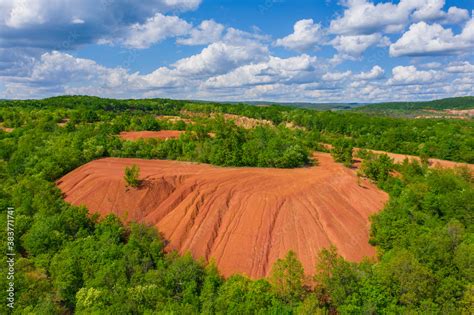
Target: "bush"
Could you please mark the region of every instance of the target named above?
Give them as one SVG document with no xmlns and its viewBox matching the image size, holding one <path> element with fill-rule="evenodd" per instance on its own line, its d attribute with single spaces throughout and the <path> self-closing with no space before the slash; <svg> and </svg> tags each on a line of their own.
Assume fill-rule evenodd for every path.
<svg viewBox="0 0 474 315">
<path fill-rule="evenodd" d="M 363 161 L 360 170 L 360 172 L 369 178 L 379 183 L 386 181 L 389 178 L 390 172 L 394 167 L 393 160 L 389 156 L 385 154 L 381 154 L 374 157 L 369 157 Z"/>
<path fill-rule="evenodd" d="M 124 178 L 126 182 L 127 186 L 130 186 L 135 188 L 140 186 L 141 181 L 139 180 L 140 172 L 140 168 L 136 165 L 135 164 L 130 167 L 126 167 L 125 169 L 125 173 Z"/>
</svg>

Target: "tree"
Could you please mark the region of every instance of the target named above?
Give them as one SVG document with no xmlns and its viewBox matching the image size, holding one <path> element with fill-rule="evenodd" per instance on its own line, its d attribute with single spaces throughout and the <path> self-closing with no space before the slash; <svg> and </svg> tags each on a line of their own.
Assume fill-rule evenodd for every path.
<svg viewBox="0 0 474 315">
<path fill-rule="evenodd" d="M 381 154 L 373 157 L 368 156 L 362 163 L 360 170 L 364 175 L 373 180 L 377 182 L 384 182 L 389 178 L 390 172 L 394 167 L 393 160 L 389 156 L 385 154 Z"/>
<path fill-rule="evenodd" d="M 130 167 L 126 167 L 125 169 L 125 173 L 124 178 L 127 184 L 127 186 L 135 187 L 135 188 L 140 186 L 141 180 L 139 179 L 140 173 L 140 168 L 136 165 L 135 164 Z"/>
<path fill-rule="evenodd" d="M 333 150 L 332 148 L 331 153 L 335 161 L 338 162 L 342 163 L 349 168 L 352 164 L 352 157 L 353 146 L 351 141 L 347 139 L 343 138 L 340 138 L 335 141 L 333 145 Z"/>
<path fill-rule="evenodd" d="M 303 286 L 304 282 L 304 268 L 293 251 L 289 251 L 284 259 L 278 259 L 273 266 L 270 278 L 270 281 L 276 294 L 285 301 L 291 303 L 297 303 L 304 297 L 304 290 Z"/>
</svg>

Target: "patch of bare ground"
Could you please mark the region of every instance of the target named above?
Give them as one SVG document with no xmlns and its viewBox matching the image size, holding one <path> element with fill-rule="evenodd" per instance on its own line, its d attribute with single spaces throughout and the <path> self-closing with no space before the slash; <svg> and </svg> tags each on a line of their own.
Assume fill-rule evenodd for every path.
<svg viewBox="0 0 474 315">
<path fill-rule="evenodd" d="M 205 113 L 197 112 L 193 112 L 182 110 L 181 113 L 182 114 L 189 117 L 214 118 L 222 114 L 225 120 L 233 120 L 236 125 L 246 129 L 250 129 L 254 128 L 258 126 L 273 126 L 273 124 L 270 120 L 250 118 L 245 116 L 231 114 Z"/>
<path fill-rule="evenodd" d="M 430 158 L 428 161 L 430 167 L 443 168 L 466 167 L 472 172 L 474 172 L 474 164 L 463 163 L 461 162 L 456 162 L 445 160 Z M 406 159 L 411 160 L 409 161 L 415 160 L 419 162 L 421 161 L 420 157 L 411 155 L 392 153 L 383 151 L 373 150 L 367 150 L 370 152 L 377 154 L 386 154 L 393 159 L 395 163 L 402 163 Z M 357 152 L 361 150 L 360 148 L 355 148 L 354 151 Z"/>
<path fill-rule="evenodd" d="M 56 124 L 60 127 L 64 127 L 70 120 L 69 118 L 65 118 L 63 119 L 59 122 Z"/>
<path fill-rule="evenodd" d="M 14 131 L 14 128 L 6 127 L 2 124 L 4 123 L 0 123 L 0 130 L 1 130 L 5 132 L 10 133 Z"/>
<path fill-rule="evenodd" d="M 167 121 L 172 123 L 176 123 L 180 121 L 182 121 L 188 124 L 188 123 L 191 124 L 194 122 L 191 119 L 185 118 L 178 116 L 160 115 L 155 117 L 157 118 L 156 119 L 163 121 Z"/>
<path fill-rule="evenodd" d="M 445 160 L 430 158 L 428 161 L 430 167 L 445 168 L 466 167 L 472 172 L 474 172 L 474 164 L 470 164 L 461 162 L 457 162 Z M 420 157 L 412 155 L 392 153 L 384 151 L 377 150 L 367 149 L 367 151 L 380 155 L 381 154 L 386 154 L 395 161 L 393 162 L 401 164 L 406 158 L 410 161 L 415 160 L 421 162 Z M 327 150 L 330 150 L 334 147 L 330 144 L 324 143 L 319 144 Z M 354 148 L 354 154 L 355 156 L 362 148 Z M 356 169 L 360 164 L 360 160 L 356 159 L 354 167 L 355 165 Z"/>
<path fill-rule="evenodd" d="M 135 131 L 121 132 L 119 136 L 120 136 L 121 139 L 126 140 L 132 141 L 140 139 L 161 139 L 165 140 L 170 139 L 177 139 L 185 131 L 175 130 L 161 130 L 159 131 Z"/>
<path fill-rule="evenodd" d="M 285 255 L 289 250 L 294 250 L 304 265 L 306 273 L 313 274 L 315 267 L 315 259 L 320 250 L 334 244 L 342 256 L 351 261 L 360 261 L 363 257 L 375 255 L 375 249 L 369 245 L 369 216 L 381 210 L 388 198 L 387 194 L 363 179 L 358 181 L 355 171 L 334 162 L 328 153 L 315 153 L 319 166 L 293 169 L 245 168 L 225 168 L 187 162 L 153 160 L 109 158 L 97 160 L 84 165 L 61 178 L 57 183 L 64 194 L 65 200 L 73 204 L 87 206 L 91 213 L 98 212 L 102 217 L 112 212 L 126 222 L 139 221 L 156 227 L 169 242 L 167 250 L 189 251 L 197 258 L 214 259 L 220 271 L 227 277 L 235 273 L 243 273 L 253 278 L 260 278 L 268 275 L 274 262 Z M 143 185 L 136 189 L 127 189 L 123 178 L 125 167 L 134 164 L 140 166 Z"/>
<path fill-rule="evenodd" d="M 445 118 L 456 119 L 472 119 L 474 116 L 474 109 L 457 110 L 453 109 L 447 109 L 443 110 L 423 110 L 428 113 L 429 111 L 430 115 L 421 115 L 414 117 L 418 119 L 427 118 L 443 119 Z"/>
</svg>

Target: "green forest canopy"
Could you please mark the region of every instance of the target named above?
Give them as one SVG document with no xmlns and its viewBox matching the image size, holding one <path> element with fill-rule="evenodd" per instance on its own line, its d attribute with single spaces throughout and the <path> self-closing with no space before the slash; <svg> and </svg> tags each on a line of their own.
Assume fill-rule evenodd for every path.
<svg viewBox="0 0 474 315">
<path fill-rule="evenodd" d="M 474 108 L 474 96 L 466 96 L 462 97 L 455 97 L 429 101 L 411 102 L 390 102 L 373 104 L 362 106 L 357 109 L 361 111 L 368 110 L 386 110 L 390 109 L 401 110 L 409 110 L 430 109 L 434 110 L 457 109 L 470 109 Z"/>
</svg>

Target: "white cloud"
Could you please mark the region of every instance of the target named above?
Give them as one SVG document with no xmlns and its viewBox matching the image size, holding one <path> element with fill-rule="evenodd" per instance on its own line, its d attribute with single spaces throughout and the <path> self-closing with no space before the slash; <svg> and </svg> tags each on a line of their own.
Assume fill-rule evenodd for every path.
<svg viewBox="0 0 474 315">
<path fill-rule="evenodd" d="M 71 21 L 72 24 L 83 24 L 86 22 L 82 19 L 78 18 L 73 18 Z"/>
<path fill-rule="evenodd" d="M 245 45 L 239 45 L 221 42 L 211 44 L 202 50 L 199 54 L 186 58 L 181 59 L 174 64 L 175 68 L 182 73 L 186 73 L 190 75 L 208 75 L 221 74 L 231 70 L 241 65 L 248 63 L 261 61 L 267 57 L 268 51 L 266 47 L 254 42 L 250 42 Z"/>
<path fill-rule="evenodd" d="M 297 21 L 294 25 L 294 32 L 291 34 L 283 38 L 277 39 L 275 43 L 276 46 L 281 46 L 293 50 L 302 51 L 316 48 L 318 44 L 321 44 L 324 36 L 320 24 L 315 24 L 312 19 L 305 19 Z"/>
<path fill-rule="evenodd" d="M 383 36 L 378 33 L 367 35 L 340 35 L 334 38 L 331 43 L 338 53 L 338 56 L 343 59 L 353 59 L 360 58 L 363 53 L 370 47 L 375 45 L 386 46 L 388 43 L 388 38 Z"/>
<path fill-rule="evenodd" d="M 317 58 L 304 54 L 299 56 L 287 58 L 286 59 L 270 56 L 268 61 L 242 66 L 228 73 L 218 76 L 211 77 L 205 82 L 205 86 L 210 88 L 237 87 L 247 86 L 261 84 L 270 84 L 279 82 L 287 84 L 299 82 L 300 83 L 315 79 L 317 71 Z"/>
<path fill-rule="evenodd" d="M 222 74 L 199 72 L 190 73 L 186 68 L 174 67 L 161 67 L 148 74 L 132 73 L 120 67 L 112 68 L 104 67 L 89 59 L 79 58 L 60 52 L 52 52 L 41 55 L 38 60 L 27 65 L 28 73 L 0 75 L 0 98 L 13 98 L 36 97 L 65 94 L 87 94 L 108 97 L 162 97 L 225 100 L 266 100 L 285 101 L 342 102 L 428 99 L 459 95 L 470 95 L 473 91 L 472 83 L 474 79 L 473 65 L 468 62 L 452 62 L 436 70 L 420 70 L 413 66 L 397 66 L 392 71 L 392 75 L 387 81 L 383 76 L 383 69 L 378 65 L 366 72 L 356 73 L 334 70 L 323 60 L 304 54 L 295 57 L 285 58 L 269 56 L 258 62 L 245 62 L 236 68 L 228 70 L 221 69 Z"/>
<path fill-rule="evenodd" d="M 196 28 L 195 28 L 189 33 L 189 37 L 185 38 L 181 38 L 177 40 L 177 43 L 184 45 L 203 45 L 215 42 L 219 40 L 222 36 L 224 30 L 224 26 L 212 20 L 206 20 L 201 22 L 201 24 Z"/>
<path fill-rule="evenodd" d="M 331 72 L 325 73 L 322 77 L 323 80 L 326 81 L 340 81 L 348 78 L 352 76 L 352 72 L 351 71 L 347 71 L 345 72 Z"/>
<path fill-rule="evenodd" d="M 16 46 L 42 48 L 52 50 L 67 50 L 83 44 L 91 44 L 103 39 L 110 40 L 121 36 L 132 25 L 142 25 L 149 19 L 160 13 L 194 10 L 199 6 L 201 0 L 145 0 L 139 1 L 117 0 L 83 0 L 79 1 L 65 0 L 57 0 L 53 1 L 43 0 L 30 1 L 26 0 L 0 0 L 0 46 L 7 47 Z M 67 47 L 63 47 L 62 43 L 68 41 Z M 174 32 L 168 28 L 166 31 Z M 155 31 L 152 35 L 160 31 Z"/>
<path fill-rule="evenodd" d="M 26 49 L 26 51 L 23 49 L 12 49 L 0 48 L 0 77 L 5 76 L 25 76 L 29 74 L 34 63 L 37 57 L 41 56 L 41 52 L 37 49 Z"/>
<path fill-rule="evenodd" d="M 463 61 L 465 62 L 453 62 L 449 63 L 447 67 L 446 66 L 446 71 L 452 73 L 474 73 L 474 65 L 467 61 Z M 474 85 L 474 82 L 471 82 L 472 85 Z"/>
<path fill-rule="evenodd" d="M 471 19 L 465 26 L 462 32 L 458 35 L 454 35 L 452 30 L 443 28 L 440 24 L 429 24 L 421 22 L 411 25 L 408 31 L 404 33 L 400 39 L 390 46 L 390 55 L 394 57 L 405 56 L 414 56 L 437 55 L 455 54 L 474 50 L 474 19 Z"/>
<path fill-rule="evenodd" d="M 454 7 L 450 7 L 447 12 L 442 10 L 445 4 L 445 0 L 402 0 L 397 4 L 390 2 L 375 3 L 365 0 L 348 0 L 343 3 L 346 7 L 343 15 L 330 22 L 330 31 L 337 34 L 348 34 L 352 35 L 369 34 L 378 32 L 391 33 L 397 33 L 403 30 L 410 21 L 437 21 L 441 23 L 459 23 L 469 17 L 468 11 Z"/>
<path fill-rule="evenodd" d="M 246 45 L 247 43 L 258 42 L 265 42 L 269 41 L 270 37 L 268 35 L 264 35 L 256 33 L 251 33 L 230 27 L 230 28 L 227 29 L 222 41 L 236 45 Z"/>
<path fill-rule="evenodd" d="M 437 69 L 441 67 L 443 65 L 439 62 L 428 62 L 430 63 L 421 64 L 420 67 L 430 69 Z"/>
<path fill-rule="evenodd" d="M 319 23 L 310 19 L 297 21 L 292 34 L 274 41 L 255 27 L 254 32 L 247 32 L 223 25 L 211 20 L 195 22 L 195 26 L 174 14 L 180 11 L 195 9 L 201 1 L 167 0 L 145 0 L 140 2 L 100 0 L 67 1 L 63 0 L 52 1 L 0 0 L 0 98 L 38 97 L 62 94 L 89 94 L 112 97 L 162 97 L 225 100 L 247 100 L 261 99 L 283 101 L 343 102 L 426 99 L 459 95 L 472 95 L 474 76 L 472 61 L 467 57 L 474 41 L 474 23 L 465 9 L 445 8 L 443 0 L 402 0 L 398 2 L 355 0 L 345 0 L 346 11 L 332 22 L 329 30 L 323 29 Z M 66 54 L 55 50 L 73 50 L 82 44 L 109 43 L 136 48 L 146 48 L 168 38 L 175 38 L 178 45 L 205 45 L 196 53 L 146 73 L 132 72 L 121 67 L 107 67 L 89 59 L 74 57 L 74 52 Z M 384 34 L 402 31 L 412 23 L 412 27 L 391 47 L 392 56 L 457 54 L 453 56 L 416 59 L 417 66 L 399 66 L 392 69 L 391 73 L 384 75 L 384 69 L 377 65 L 359 73 L 349 70 L 350 62 L 340 67 L 333 61 L 360 60 L 369 47 L 391 45 Z M 275 55 L 268 47 L 272 44 L 297 51 L 312 50 L 322 45 L 332 45 L 336 50 L 336 56 L 331 60 L 302 53 L 291 57 Z M 462 30 L 455 33 L 443 24 L 458 24 Z M 377 55 L 381 60 L 364 60 L 365 64 L 381 63 L 386 56 Z M 184 52 L 195 48 L 179 47 Z"/>
<path fill-rule="evenodd" d="M 450 7 L 447 12 L 442 10 L 445 4 L 445 0 L 424 0 L 424 3 L 413 13 L 412 17 L 414 21 L 437 21 L 441 23 L 455 24 L 460 23 L 469 19 L 469 11 L 455 7 Z"/>
<path fill-rule="evenodd" d="M 383 78 L 384 72 L 384 71 L 380 66 L 376 65 L 370 71 L 366 72 L 361 72 L 361 73 L 354 76 L 356 79 L 363 80 L 375 80 Z"/>
<path fill-rule="evenodd" d="M 166 16 L 160 13 L 156 13 L 154 17 L 149 18 L 144 24 L 134 24 L 129 27 L 124 38 L 119 40 L 126 46 L 139 49 L 146 48 L 167 38 L 183 35 L 191 31 L 192 26 L 185 21 L 175 16 Z"/>
<path fill-rule="evenodd" d="M 432 70 L 426 71 L 419 70 L 414 66 L 398 66 L 392 69 L 392 76 L 388 82 L 389 85 L 414 85 L 427 84 L 435 82 L 440 80 L 443 76 L 443 74 L 437 71 Z"/>
</svg>

